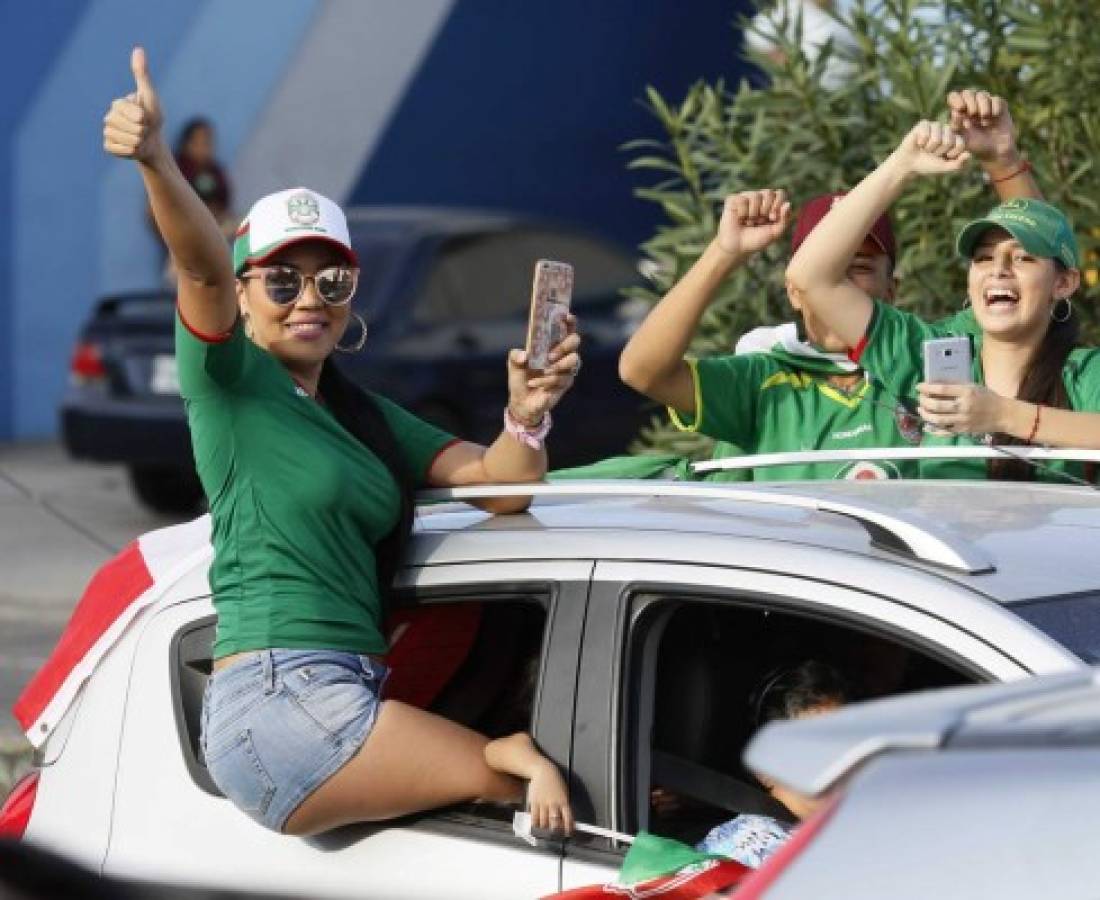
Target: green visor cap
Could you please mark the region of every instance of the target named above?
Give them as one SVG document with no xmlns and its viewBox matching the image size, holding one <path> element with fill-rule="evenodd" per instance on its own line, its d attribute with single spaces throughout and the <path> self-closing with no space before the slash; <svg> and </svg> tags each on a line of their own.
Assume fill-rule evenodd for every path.
<svg viewBox="0 0 1100 900">
<path fill-rule="evenodd" d="M 1031 254 L 1038 257 L 1058 259 L 1068 268 L 1079 268 L 1079 249 L 1068 220 L 1058 208 L 1045 202 L 1033 199 L 1013 199 L 994 207 L 987 215 L 966 225 L 959 234 L 957 244 L 958 254 L 971 259 L 976 246 L 984 233 L 991 228 L 998 227 L 1008 232 Z"/>
</svg>

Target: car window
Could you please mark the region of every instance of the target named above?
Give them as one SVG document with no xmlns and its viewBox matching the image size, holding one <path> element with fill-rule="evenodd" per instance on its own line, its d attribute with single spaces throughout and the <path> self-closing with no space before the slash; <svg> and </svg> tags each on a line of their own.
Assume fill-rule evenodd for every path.
<svg viewBox="0 0 1100 900">
<path fill-rule="evenodd" d="M 627 694 L 635 705 L 627 707 L 620 794 L 625 800 L 624 818 L 630 831 L 642 828 L 692 844 L 701 840 L 710 829 L 744 812 L 783 818 L 788 815 L 741 764 L 741 753 L 757 727 L 751 704 L 761 678 L 779 666 L 816 658 L 831 665 L 847 678 L 857 699 L 970 682 L 968 678 L 945 664 L 884 636 L 877 636 L 846 626 L 770 609 L 733 598 L 676 598 L 641 594 L 634 601 L 634 625 L 628 641 Z"/>
<path fill-rule="evenodd" d="M 1085 594 L 1065 597 L 1046 598 L 1012 605 L 1011 610 L 1060 643 L 1087 663 L 1092 664 L 1100 663 L 1100 594 Z"/>
<path fill-rule="evenodd" d="M 398 268 L 402 252 L 407 246 L 407 239 L 398 234 L 360 229 L 352 234 L 353 245 L 359 262 L 360 274 L 354 304 L 356 308 L 369 316 L 381 312 L 386 295 L 386 287 Z"/>
<path fill-rule="evenodd" d="M 518 229 L 511 232 L 466 237 L 445 243 L 441 248 L 426 279 L 415 315 L 420 323 L 438 323 L 456 319 L 466 321 L 524 314 L 529 304 L 534 264 L 540 258 L 558 259 L 571 263 L 575 269 L 575 305 L 583 306 L 586 298 L 615 296 L 620 289 L 637 280 L 638 274 L 630 258 L 609 244 L 581 235 L 549 230 Z"/>
<path fill-rule="evenodd" d="M 515 593 L 497 599 L 490 594 L 475 599 L 438 596 L 401 604 L 388 619 L 391 648 L 387 658 L 391 668 L 384 696 L 431 710 L 494 738 L 519 731 L 531 731 L 533 706 L 539 685 L 548 597 L 537 593 L 517 597 Z M 173 698 L 182 752 L 194 782 L 209 793 L 221 796 L 204 766 L 199 743 L 199 725 L 203 693 L 210 669 L 215 620 L 210 616 L 181 630 L 172 641 Z M 447 811 L 468 819 L 510 822 L 512 810 L 490 804 L 470 804 Z"/>
</svg>

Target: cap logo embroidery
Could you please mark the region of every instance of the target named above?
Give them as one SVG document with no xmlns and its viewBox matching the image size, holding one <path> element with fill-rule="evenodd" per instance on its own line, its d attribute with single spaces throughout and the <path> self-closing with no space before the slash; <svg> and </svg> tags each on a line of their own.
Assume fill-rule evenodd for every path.
<svg viewBox="0 0 1100 900">
<path fill-rule="evenodd" d="M 298 225 L 307 226 L 315 225 L 320 220 L 320 209 L 317 199 L 311 194 L 307 192 L 300 192 L 289 197 L 287 201 L 287 213 L 290 220 Z"/>
</svg>

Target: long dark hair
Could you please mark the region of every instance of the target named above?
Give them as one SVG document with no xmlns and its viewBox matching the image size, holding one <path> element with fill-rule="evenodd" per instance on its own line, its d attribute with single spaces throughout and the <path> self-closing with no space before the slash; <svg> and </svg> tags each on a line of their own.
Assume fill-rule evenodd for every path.
<svg viewBox="0 0 1100 900">
<path fill-rule="evenodd" d="M 200 116 L 196 116 L 186 121 L 181 128 L 178 134 L 175 146 L 175 154 L 177 158 L 183 155 L 190 140 L 197 131 L 206 130 L 213 134 L 213 123 L 208 119 Z"/>
<path fill-rule="evenodd" d="M 1017 394 L 1018 399 L 1042 406 L 1071 409 L 1064 381 L 1063 371 L 1070 353 L 1078 344 L 1080 336 L 1080 320 L 1067 299 L 1069 313 L 1062 321 L 1052 317 L 1043 340 L 1030 360 Z M 1036 478 L 1036 468 L 1023 461 L 1005 458 L 988 460 L 989 477 L 1001 480 L 1030 481 Z M 993 435 L 994 443 L 1000 445 L 1020 445 L 1028 443 L 1025 439 L 999 433 Z M 1060 260 L 1054 259 L 1057 273 L 1065 272 L 1066 267 Z M 1056 300 L 1055 308 L 1063 301 Z"/>
<path fill-rule="evenodd" d="M 397 570 L 404 558 L 411 535 L 414 505 L 411 477 L 392 431 L 380 408 L 371 395 L 360 388 L 339 370 L 330 356 L 323 364 L 319 381 L 319 392 L 325 403 L 339 423 L 382 461 L 396 482 L 400 493 L 400 510 L 398 522 L 390 533 L 375 547 L 378 581 L 384 619 L 390 599 Z"/>
<path fill-rule="evenodd" d="M 794 718 L 807 711 L 829 704 L 843 705 L 851 701 L 854 693 L 846 678 L 839 670 L 822 660 L 807 659 L 800 662 L 780 664 L 768 671 L 758 683 L 749 698 L 750 716 L 754 726 L 758 728 L 771 721 Z"/>
</svg>

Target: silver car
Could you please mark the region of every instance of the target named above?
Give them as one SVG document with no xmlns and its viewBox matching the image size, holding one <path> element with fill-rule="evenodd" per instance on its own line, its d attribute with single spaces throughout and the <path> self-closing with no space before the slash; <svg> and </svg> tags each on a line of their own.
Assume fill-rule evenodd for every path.
<svg viewBox="0 0 1100 900">
<path fill-rule="evenodd" d="M 757 872 L 735 895 L 746 898 L 844 897 L 848 900 L 925 900 L 970 900 L 981 897 L 1016 900 L 1046 895 L 1065 900 L 1096 898 L 1100 876 L 1100 669 L 1034 678 L 1008 685 L 959 688 L 865 704 L 824 717 L 771 724 L 752 742 L 745 759 L 754 769 L 812 796 L 837 791 L 829 807 L 794 836 L 783 858 Z"/>
<path fill-rule="evenodd" d="M 780 661 L 813 654 L 842 665 L 870 696 L 1077 671 L 1100 654 L 1100 494 L 1090 489 L 1032 484 L 920 482 L 841 482 L 744 486 L 623 481 L 539 486 L 529 513 L 494 518 L 456 502 L 422 506 L 392 628 L 395 693 L 493 735 L 525 727 L 570 777 L 577 819 L 618 832 L 653 831 L 690 842 L 738 812 L 769 812 L 775 807 L 740 761 L 753 727 L 747 701 L 760 676 Z M 23 717 L 40 747 L 38 768 L 21 795 L 30 802 L 26 836 L 109 874 L 298 893 L 313 897 L 533 897 L 614 878 L 625 849 L 611 837 L 589 834 L 530 846 L 512 835 L 510 810 L 474 803 L 385 824 L 348 827 L 312 840 L 281 836 L 261 829 L 218 794 L 199 752 L 198 723 L 214 625 L 206 573 L 210 558 L 206 520 L 143 537 L 167 571 L 163 592 L 119 632 L 70 699 Z M 502 487 L 455 489 L 446 498 L 518 490 Z M 966 810 L 943 828 L 965 827 Z M 658 787 L 676 803 L 653 803 Z"/>
</svg>

